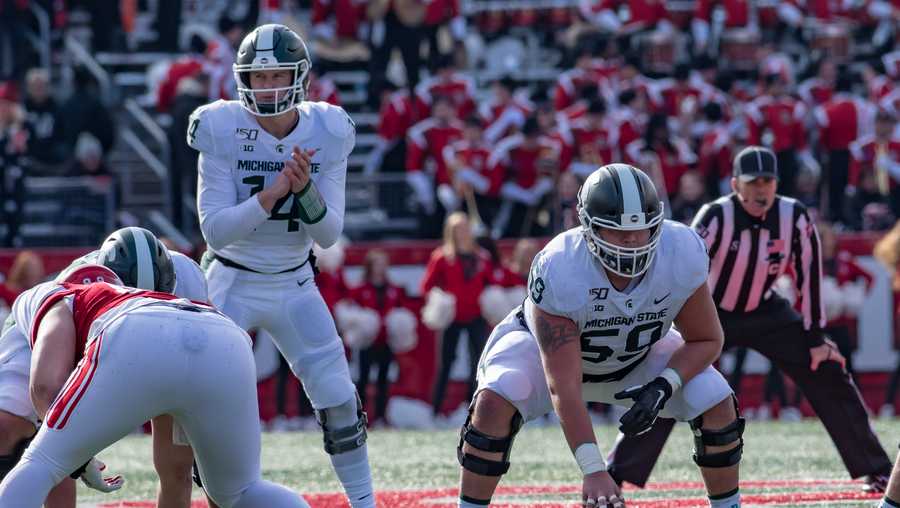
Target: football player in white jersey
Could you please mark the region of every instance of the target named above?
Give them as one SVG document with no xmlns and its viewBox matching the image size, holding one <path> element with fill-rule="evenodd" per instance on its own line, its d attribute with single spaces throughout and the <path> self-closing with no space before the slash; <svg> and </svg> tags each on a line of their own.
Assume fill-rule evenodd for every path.
<svg viewBox="0 0 900 508">
<path fill-rule="evenodd" d="M 352 382 L 342 344 L 331 315 L 316 286 L 309 255 L 314 241 L 325 249 L 335 243 L 343 228 L 347 161 L 355 142 L 355 125 L 341 107 L 306 100 L 311 60 L 303 40 L 286 26 L 269 24 L 254 29 L 241 43 L 234 67 L 239 101 L 217 101 L 197 109 L 190 117 L 187 144 L 199 151 L 198 206 L 201 230 L 208 246 L 206 270 L 211 302 L 245 329 L 263 329 L 269 332 L 307 393 L 324 433 L 325 448 L 353 508 L 375 506 L 366 442 L 366 418 Z"/>
<path fill-rule="evenodd" d="M 44 297 L 28 298 L 17 310 L 17 326 L 23 328 L 32 352 L 29 390 L 34 409 L 44 423 L 20 460 L 0 484 L 0 507 L 40 508 L 52 487 L 67 476 L 83 478 L 90 487 L 106 492 L 122 487 L 122 477 L 102 478 L 95 455 L 150 418 L 169 413 L 181 424 L 194 448 L 207 495 L 223 508 L 309 507 L 298 493 L 260 478 L 260 429 L 253 358 L 249 337 L 236 324 L 209 305 L 192 302 L 170 294 L 122 287 L 115 273 L 101 265 L 86 264 L 76 268 L 67 278 L 77 283 L 49 283 L 30 290 Z M 221 426 L 221 416 L 228 414 L 230 424 Z"/>
<path fill-rule="evenodd" d="M 488 506 L 501 475 L 507 472 L 513 439 L 521 424 L 556 410 L 568 444 L 584 476 L 582 498 L 583 507 L 625 507 L 621 491 L 606 470 L 606 463 L 596 441 L 585 403 L 589 401 L 619 404 L 629 408 L 620 420 L 620 430 L 629 436 L 646 432 L 659 415 L 689 422 L 695 436 L 694 461 L 700 466 L 712 507 L 739 507 L 738 472 L 744 423 L 729 385 L 711 365 L 720 353 L 724 337 L 706 283 L 708 259 L 703 241 L 690 228 L 663 219 L 663 206 L 650 179 L 639 169 L 621 163 L 603 166 L 589 176 L 578 193 L 579 226 L 559 234 L 536 256 L 530 272 L 527 300 L 493 330 L 478 365 L 478 386 L 469 417 L 461 431 L 458 456 L 462 468 L 459 507 Z"/>
<path fill-rule="evenodd" d="M 62 283 L 77 267 L 98 262 L 113 270 L 126 286 L 173 293 L 180 297 L 198 301 L 208 301 L 205 277 L 198 264 L 183 254 L 169 251 L 149 230 L 136 227 L 127 227 L 114 232 L 105 239 L 100 248 L 77 259 L 57 276 L 55 283 Z M 31 351 L 20 327 L 15 327 L 15 311 L 9 315 L 0 335 L 0 480 L 17 463 L 31 436 L 37 431 L 37 417 L 29 399 L 28 388 Z M 189 446 L 180 446 L 173 443 L 172 418 L 166 414 L 152 419 L 153 432 L 154 464 L 160 477 L 158 506 L 162 508 L 187 508 L 190 504 L 193 455 Z M 64 482 L 54 489 L 47 503 L 48 508 L 66 508 L 74 505 L 75 497 L 74 484 Z M 28 305 L 26 299 L 47 296 L 42 292 L 27 292 L 20 303 L 17 298 L 14 308 Z M 53 281 L 41 286 L 53 287 Z"/>
</svg>

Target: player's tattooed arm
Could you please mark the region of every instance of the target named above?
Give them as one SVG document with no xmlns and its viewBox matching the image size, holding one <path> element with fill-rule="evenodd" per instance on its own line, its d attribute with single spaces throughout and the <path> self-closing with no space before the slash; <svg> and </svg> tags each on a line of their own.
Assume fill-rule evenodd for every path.
<svg viewBox="0 0 900 508">
<path fill-rule="evenodd" d="M 573 341 L 577 341 L 579 336 L 577 327 L 574 322 L 568 319 L 548 314 L 539 310 L 535 312 L 536 332 L 536 337 L 542 350 L 547 354 L 553 354 L 565 345 Z"/>
<path fill-rule="evenodd" d="M 580 331 L 576 323 L 569 319 L 544 312 L 540 308 L 534 307 L 532 315 L 535 335 L 540 348 L 543 366 L 553 406 L 560 418 L 563 431 L 571 450 L 576 450 L 581 444 L 596 442 L 591 423 L 582 396 L 582 380 Z"/>
</svg>

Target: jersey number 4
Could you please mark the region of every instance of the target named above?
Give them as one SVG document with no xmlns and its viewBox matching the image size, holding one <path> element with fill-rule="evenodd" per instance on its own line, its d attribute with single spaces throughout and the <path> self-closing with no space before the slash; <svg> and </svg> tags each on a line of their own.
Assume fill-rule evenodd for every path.
<svg viewBox="0 0 900 508">
<path fill-rule="evenodd" d="M 621 362 L 626 362 L 638 356 L 660 339 L 663 326 L 662 321 L 654 321 L 641 324 L 633 328 L 629 333 L 626 340 L 626 353 L 615 358 Z M 603 329 L 583 332 L 581 338 L 582 360 L 594 363 L 602 363 L 615 353 L 613 349 L 605 345 L 594 345 L 592 339 L 596 337 L 617 337 L 620 333 L 621 329 Z M 644 343 L 644 332 L 650 332 Z"/>
<path fill-rule="evenodd" d="M 293 193 L 288 193 L 283 197 L 276 201 L 272 209 L 272 212 L 268 220 L 287 220 L 287 232 L 294 232 L 299 230 L 300 205 L 296 197 Z M 265 178 L 262 174 L 243 178 L 242 182 L 251 186 L 250 193 L 251 197 L 262 190 L 264 188 Z M 284 213 L 280 211 L 288 199 L 291 199 L 291 207 L 289 212 Z"/>
</svg>

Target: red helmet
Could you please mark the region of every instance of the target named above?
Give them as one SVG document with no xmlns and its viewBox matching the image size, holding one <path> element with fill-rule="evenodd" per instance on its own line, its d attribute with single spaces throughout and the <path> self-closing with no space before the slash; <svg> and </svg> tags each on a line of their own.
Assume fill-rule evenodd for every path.
<svg viewBox="0 0 900 508">
<path fill-rule="evenodd" d="M 68 269 L 58 280 L 64 283 L 81 284 L 89 284 L 97 282 L 105 282 L 110 284 L 122 286 L 123 284 L 120 278 L 110 269 L 102 265 L 94 264 L 84 264 Z"/>
</svg>

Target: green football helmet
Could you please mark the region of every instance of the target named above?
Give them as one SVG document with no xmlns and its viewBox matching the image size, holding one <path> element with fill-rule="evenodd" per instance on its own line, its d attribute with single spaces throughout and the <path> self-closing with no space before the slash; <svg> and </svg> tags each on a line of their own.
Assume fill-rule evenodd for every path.
<svg viewBox="0 0 900 508">
<path fill-rule="evenodd" d="M 311 61 L 309 53 L 303 39 L 296 33 L 284 25 L 274 24 L 267 24 L 258 27 L 245 37 L 239 47 L 233 70 L 239 98 L 242 106 L 254 115 L 263 116 L 275 116 L 288 111 L 306 99 L 310 79 Z M 250 74 L 256 71 L 279 70 L 290 70 L 293 74 L 292 84 L 286 87 L 255 89 L 251 87 Z M 262 102 L 257 94 L 274 94 L 274 100 Z"/>
</svg>

